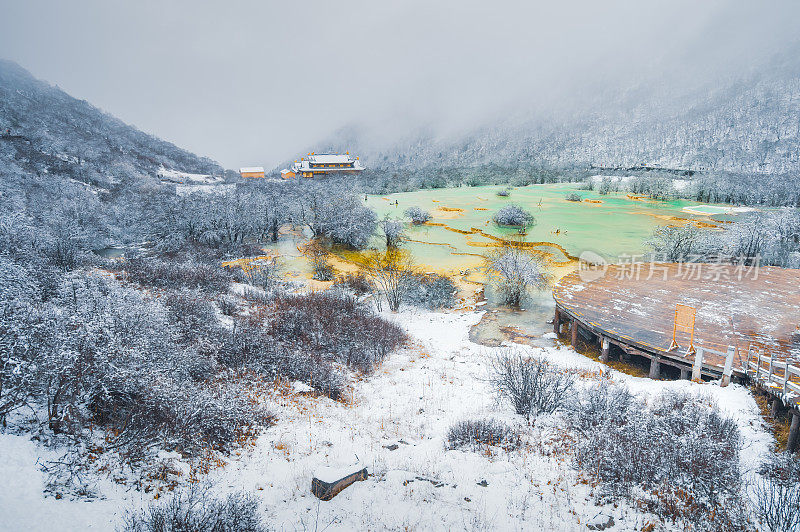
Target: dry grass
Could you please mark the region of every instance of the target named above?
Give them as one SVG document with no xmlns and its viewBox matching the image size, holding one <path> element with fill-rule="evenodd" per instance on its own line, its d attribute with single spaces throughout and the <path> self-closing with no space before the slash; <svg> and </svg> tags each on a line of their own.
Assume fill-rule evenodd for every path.
<svg viewBox="0 0 800 532">
<path fill-rule="evenodd" d="M 772 396 L 755 387 L 751 387 L 751 392 L 759 408 L 762 417 L 776 441 L 775 448 L 775 452 L 781 452 L 786 450 L 788 442 L 789 428 L 789 417 L 786 409 L 780 409 L 774 418 L 771 413 L 771 406 Z"/>
<path fill-rule="evenodd" d="M 588 343 L 579 337 L 577 345 L 574 348 L 576 352 L 591 359 L 602 363 L 613 369 L 625 374 L 636 377 L 648 377 L 649 372 L 640 366 L 629 362 L 619 361 L 616 357 L 611 356 L 608 362 L 604 362 L 600 360 L 601 351 L 597 345 L 593 343 Z"/>
</svg>

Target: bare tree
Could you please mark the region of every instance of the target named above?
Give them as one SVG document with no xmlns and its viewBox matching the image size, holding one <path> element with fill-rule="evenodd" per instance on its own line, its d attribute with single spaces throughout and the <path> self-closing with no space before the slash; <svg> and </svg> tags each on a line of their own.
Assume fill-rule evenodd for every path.
<svg viewBox="0 0 800 532">
<path fill-rule="evenodd" d="M 404 231 L 404 223 L 400 220 L 392 219 L 387 216 L 381 221 L 379 225 L 385 236 L 386 248 L 396 248 L 400 246 L 405 236 Z"/>
<path fill-rule="evenodd" d="M 491 280 L 499 289 L 503 297 L 503 302 L 511 306 L 519 307 L 524 297 L 530 289 L 543 289 L 547 287 L 551 277 L 546 271 L 540 258 L 529 251 L 517 245 L 510 244 L 502 248 L 487 259 L 487 270 L 491 276 Z"/>
<path fill-rule="evenodd" d="M 332 280 L 333 276 L 333 269 L 330 263 L 330 252 L 323 242 L 320 238 L 314 238 L 307 243 L 301 246 L 300 250 L 309 261 L 313 270 L 313 278 L 317 280 L 324 281 Z"/>
<path fill-rule="evenodd" d="M 691 257 L 698 257 L 714 253 L 716 247 L 704 231 L 692 225 L 686 225 L 682 227 L 668 226 L 659 227 L 654 230 L 651 239 L 646 242 L 653 250 L 659 259 L 669 262 L 675 262 L 687 260 Z"/>
<path fill-rule="evenodd" d="M 403 294 L 405 277 L 414 270 L 413 262 L 409 252 L 395 248 L 387 248 L 386 252 L 373 251 L 369 253 L 365 262 L 365 266 L 377 290 L 376 304 L 380 310 L 381 295 L 385 299 L 391 311 L 395 312 L 399 309 Z"/>
</svg>

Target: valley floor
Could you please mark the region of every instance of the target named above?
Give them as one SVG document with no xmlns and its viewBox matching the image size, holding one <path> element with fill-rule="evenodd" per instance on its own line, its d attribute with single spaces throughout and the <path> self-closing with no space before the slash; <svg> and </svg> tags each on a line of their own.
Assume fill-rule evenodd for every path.
<svg viewBox="0 0 800 532">
<path fill-rule="evenodd" d="M 506 404 L 495 401 L 488 380 L 492 350 L 469 341 L 469 329 L 482 317 L 480 312 L 434 313 L 408 310 L 394 316 L 412 336 L 412 345 L 391 357 L 376 373 L 355 384 L 351 400 L 345 403 L 303 395 L 301 387 L 285 389 L 269 398 L 279 422 L 262 434 L 253 445 L 208 474 L 202 482 L 218 493 L 241 490 L 255 493 L 260 498 L 268 527 L 279 530 L 479 529 L 506 530 L 587 530 L 586 524 L 612 515 L 615 524 L 612 530 L 639 530 L 654 518 L 624 504 L 596 506 L 591 484 L 570 467 L 569 456 L 552 451 L 558 444 L 551 418 L 539 418 L 532 428 Z M 4 434 L 0 436 L 0 528 L 11 530 L 114 530 L 124 512 L 152 500 L 152 493 L 125 489 L 105 479 L 98 481 L 98 492 L 104 495 L 90 502 L 42 496 L 44 477 L 37 464 L 43 451 L 26 437 Z M 678 389 L 715 398 L 722 412 L 736 420 L 746 445 L 741 454 L 742 470 L 751 474 L 772 443 L 753 398 L 745 388 L 734 384 L 726 388 L 683 381 L 656 381 L 632 377 L 611 370 L 611 378 L 626 383 L 636 394 L 654 394 L 665 389 Z M 459 420 L 491 417 L 505 422 L 522 430 L 525 446 L 508 454 L 496 448 L 483 453 L 444 449 L 448 427 Z M 311 476 L 335 470 L 349 473 L 366 466 L 371 477 L 348 488 L 330 502 L 319 502 L 310 492 Z M 583 384 L 598 378 L 603 366 L 546 337 L 540 347 L 517 347 L 534 351 L 563 366 L 579 369 Z M 166 454 L 174 470 L 186 469 L 186 465 Z"/>
</svg>

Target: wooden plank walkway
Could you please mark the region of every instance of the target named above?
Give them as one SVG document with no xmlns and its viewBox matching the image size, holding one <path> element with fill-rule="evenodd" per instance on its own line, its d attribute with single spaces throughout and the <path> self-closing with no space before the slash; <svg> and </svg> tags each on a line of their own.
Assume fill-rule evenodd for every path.
<svg viewBox="0 0 800 532">
<path fill-rule="evenodd" d="M 777 379 L 781 389 L 800 393 L 800 270 L 765 267 L 747 269 L 715 264 L 642 264 L 609 265 L 604 275 L 588 282 L 581 278 L 581 271 L 563 277 L 553 290 L 557 310 L 563 318 L 576 321 L 584 330 L 608 339 L 623 348 L 684 369 L 692 365 L 694 357 L 685 355 L 690 341 L 687 334 L 678 333 L 679 349 L 670 351 L 676 303 L 696 308 L 695 347 L 704 347 L 703 374 L 721 376 L 725 362 L 725 352 L 732 346 L 735 350 L 733 375 L 756 375 L 755 360 L 761 360 L 760 381 L 767 374 Z M 784 387 L 784 368 L 787 363 L 798 371 L 790 370 Z M 773 372 L 769 373 L 767 366 L 769 360 L 773 361 Z"/>
</svg>

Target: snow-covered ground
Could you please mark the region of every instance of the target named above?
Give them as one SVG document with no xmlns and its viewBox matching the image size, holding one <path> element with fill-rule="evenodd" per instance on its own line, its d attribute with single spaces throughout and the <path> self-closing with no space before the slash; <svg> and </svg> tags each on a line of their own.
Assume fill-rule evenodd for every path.
<svg viewBox="0 0 800 532">
<path fill-rule="evenodd" d="M 409 310 L 390 316 L 406 328 L 414 339 L 409 347 L 389 358 L 376 373 L 357 382 L 347 404 L 305 395 L 303 386 L 288 387 L 265 400 L 273 404 L 279 422 L 261 435 L 254 444 L 205 477 L 218 492 L 244 490 L 258 495 L 269 527 L 281 530 L 314 529 L 322 530 L 397 529 L 587 530 L 586 523 L 601 513 L 615 517 L 615 530 L 642 530 L 649 517 L 627 505 L 596 507 L 590 494 L 591 488 L 569 465 L 568 458 L 540 453 L 540 442 L 550 436 L 545 418 L 530 428 L 508 405 L 495 401 L 487 379 L 492 350 L 468 341 L 469 328 L 480 320 L 481 312 L 439 313 Z M 113 530 L 121 514 L 152 499 L 153 494 L 126 490 L 106 479 L 97 488 L 108 499 L 91 502 L 43 497 L 44 478 L 37 465 L 42 451 L 25 437 L 4 434 L 0 436 L 0 528 L 12 530 Z M 726 388 L 686 381 L 654 381 L 612 372 L 612 378 L 627 384 L 636 394 L 654 394 L 670 388 L 714 397 L 722 411 L 736 420 L 746 444 L 741 455 L 743 470 L 752 471 L 773 440 L 763 425 L 753 398 L 746 389 L 735 384 Z M 458 420 L 491 417 L 523 429 L 528 444 L 522 451 L 481 453 L 445 449 L 446 430 Z M 370 478 L 352 485 L 329 502 L 319 502 L 310 492 L 312 475 L 331 469 L 353 472 L 367 466 Z M 595 371 L 605 367 L 546 336 L 541 340 L 546 347 L 526 347 L 561 365 Z"/>
<path fill-rule="evenodd" d="M 692 214 L 704 215 L 725 214 L 737 214 L 757 211 L 756 209 L 751 207 L 742 207 L 718 205 L 698 205 L 683 207 L 682 211 Z"/>
<path fill-rule="evenodd" d="M 183 183 L 210 184 L 218 183 L 224 181 L 222 177 L 203 174 L 198 174 L 178 171 L 176 170 L 167 169 L 162 166 L 158 171 L 158 176 L 163 180 L 172 182 Z"/>
</svg>

